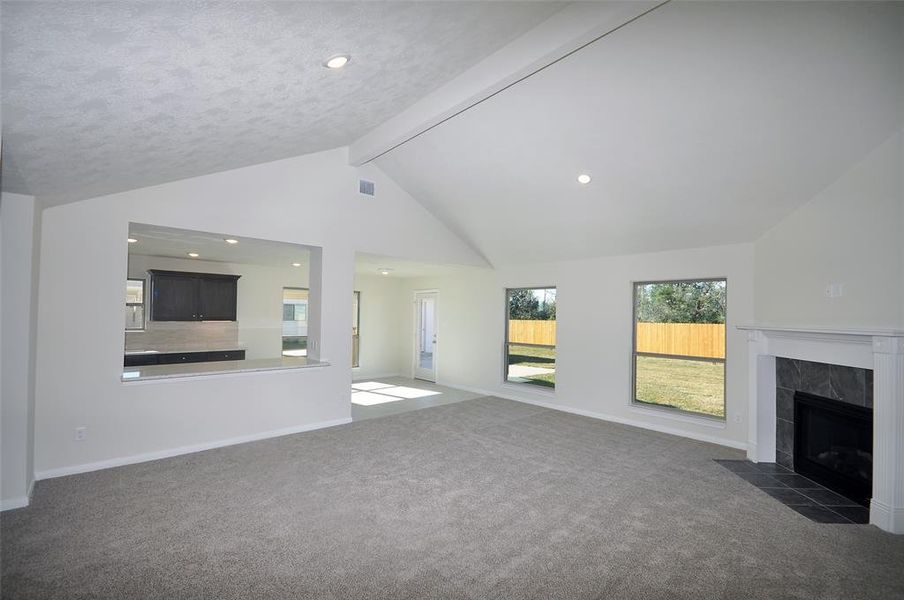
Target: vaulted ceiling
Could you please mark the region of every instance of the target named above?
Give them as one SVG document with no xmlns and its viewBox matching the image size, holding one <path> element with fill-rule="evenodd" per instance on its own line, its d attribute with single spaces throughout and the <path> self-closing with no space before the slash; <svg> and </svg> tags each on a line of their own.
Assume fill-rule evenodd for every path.
<svg viewBox="0 0 904 600">
<path fill-rule="evenodd" d="M 375 163 L 495 266 L 751 241 L 806 202 L 904 125 L 904 2 L 697 2 L 641 0 L 609 3 L 507 2 L 331 2 L 63 3 L 3 2 L 3 188 L 37 195 L 50 205 L 350 144 L 352 164 Z M 339 72 L 322 68 L 323 59 L 338 52 L 350 52 L 353 61 Z M 588 185 L 576 183 L 580 172 L 593 177 Z"/>
<path fill-rule="evenodd" d="M 3 189 L 36 195 L 53 204 L 309 153 L 347 144 L 560 9 L 561 3 L 501 2 L 26 2 L 2 3 Z M 324 68 L 322 62 L 336 53 L 349 53 L 353 59 L 346 68 L 335 72 Z"/>
<path fill-rule="evenodd" d="M 383 155 L 376 163 L 495 265 L 525 263 L 752 241 L 827 186 L 870 151 L 901 128 L 904 115 L 904 3 L 670 2 Z M 583 186 L 575 180 L 580 172 L 592 175 L 592 182 Z"/>
</svg>

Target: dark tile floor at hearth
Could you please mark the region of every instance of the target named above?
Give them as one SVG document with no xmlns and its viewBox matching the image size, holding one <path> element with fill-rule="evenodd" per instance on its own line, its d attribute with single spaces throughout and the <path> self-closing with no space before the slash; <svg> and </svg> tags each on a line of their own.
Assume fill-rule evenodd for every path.
<svg viewBox="0 0 904 600">
<path fill-rule="evenodd" d="M 745 460 L 715 460 L 719 464 L 795 511 L 818 523 L 854 524 L 865 524 L 869 522 L 869 510 L 861 505 L 775 463 L 755 463 Z"/>
</svg>

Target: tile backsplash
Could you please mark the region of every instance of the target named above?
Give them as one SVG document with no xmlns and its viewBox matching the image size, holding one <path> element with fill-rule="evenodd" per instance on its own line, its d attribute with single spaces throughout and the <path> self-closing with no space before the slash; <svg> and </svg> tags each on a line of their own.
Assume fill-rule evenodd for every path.
<svg viewBox="0 0 904 600">
<path fill-rule="evenodd" d="M 221 322 L 179 322 L 147 321 L 145 331 L 127 331 L 125 335 L 125 352 L 153 350 L 163 352 L 201 351 L 235 349 L 239 348 L 238 323 L 233 321 Z"/>
</svg>

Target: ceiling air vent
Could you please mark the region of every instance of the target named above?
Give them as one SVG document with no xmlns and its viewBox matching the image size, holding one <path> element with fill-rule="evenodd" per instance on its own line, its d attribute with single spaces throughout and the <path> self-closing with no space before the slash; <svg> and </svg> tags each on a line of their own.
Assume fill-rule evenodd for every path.
<svg viewBox="0 0 904 600">
<path fill-rule="evenodd" d="M 371 196 L 375 196 L 375 186 L 374 182 L 365 180 L 361 179 L 363 180 L 359 180 L 359 193 L 364 195 Z"/>
</svg>

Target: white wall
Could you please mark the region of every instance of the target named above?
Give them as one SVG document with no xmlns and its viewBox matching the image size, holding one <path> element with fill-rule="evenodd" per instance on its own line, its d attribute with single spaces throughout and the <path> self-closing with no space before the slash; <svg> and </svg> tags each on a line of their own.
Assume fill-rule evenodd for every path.
<svg viewBox="0 0 904 600">
<path fill-rule="evenodd" d="M 35 441 L 35 470 L 44 477 L 266 434 L 278 430 L 292 430 L 349 419 L 351 301 L 355 251 L 452 263 L 483 264 L 481 259 L 375 167 L 349 168 L 344 148 L 52 207 L 44 211 L 38 338 Z M 320 356 L 331 363 L 330 367 L 151 382 L 120 382 L 123 342 L 123 282 L 127 275 L 126 241 L 129 221 L 317 246 L 322 248 L 322 303 L 311 302 L 309 323 L 321 330 Z M 357 195 L 358 176 L 376 181 L 376 198 Z M 76 442 L 73 431 L 80 426 L 87 427 L 87 440 Z M 67 298 L 67 311 L 60 311 L 53 298 Z M 312 260 L 311 281 L 321 278 Z"/>
<path fill-rule="evenodd" d="M 359 367 L 352 370 L 352 379 L 357 380 L 398 375 L 403 372 L 404 364 L 403 349 L 404 341 L 400 333 L 403 329 L 406 316 L 410 310 L 411 304 L 403 294 L 403 280 L 398 278 L 371 275 L 355 274 L 354 289 L 361 292 L 360 317 L 360 342 Z M 351 312 L 351 297 L 348 304 Z"/>
<path fill-rule="evenodd" d="M 247 359 L 280 357 L 282 350 L 282 300 L 284 287 L 308 288 L 308 268 L 306 264 L 301 267 L 278 267 L 159 257 L 129 254 L 129 277 L 148 279 L 147 270 L 153 269 L 241 275 L 237 285 L 237 341 L 240 347 L 245 348 Z M 127 348 L 139 348 L 145 332 L 126 332 Z M 191 324 L 179 323 L 176 328 L 181 327 L 186 330 L 208 327 L 215 330 L 222 330 L 223 323 L 205 323 Z M 147 322 L 148 327 L 154 327 L 155 322 Z M 186 347 L 182 346 L 171 350 L 177 351 Z"/>
<path fill-rule="evenodd" d="M 756 241 L 756 321 L 768 325 L 835 327 L 904 327 L 904 184 L 901 177 L 904 172 L 903 132 L 898 132 L 811 200 Z M 843 296 L 834 298 L 825 297 L 825 287 L 831 283 L 843 284 Z"/>
<path fill-rule="evenodd" d="M 407 295 L 418 289 L 438 289 L 438 383 L 464 387 L 506 397 L 542 403 L 557 408 L 745 448 L 746 438 L 747 347 L 745 334 L 735 327 L 753 320 L 753 245 L 745 244 L 708 248 L 544 264 L 493 271 L 479 271 L 448 277 L 407 280 Z M 728 278 L 727 351 L 727 421 L 723 424 L 631 405 L 632 281 L 717 277 Z M 553 395 L 535 388 L 503 382 L 503 351 L 505 312 L 505 287 L 557 286 L 557 386 Z M 413 318 L 407 318 L 404 356 L 412 355 Z"/>
<path fill-rule="evenodd" d="M 35 341 L 37 318 L 35 307 L 38 290 L 38 269 L 40 257 L 41 209 L 33 197 L 4 193 L 0 199 L 0 237 L 2 241 L 0 281 L 0 318 L 2 333 L 2 362 L 0 374 L 0 423 L 2 427 L 2 447 L 0 451 L 0 506 L 4 509 L 27 505 L 33 479 L 33 431 L 35 404 Z"/>
<path fill-rule="evenodd" d="M 349 415 L 351 293 L 362 290 L 362 365 L 355 378 L 410 371 L 414 322 L 409 300 L 414 289 L 439 289 L 439 382 L 733 445 L 743 445 L 746 435 L 746 342 L 734 325 L 760 320 L 774 323 L 885 326 L 902 324 L 903 250 L 901 244 L 901 136 L 884 145 L 757 243 L 467 272 L 452 276 L 401 280 L 397 288 L 353 276 L 356 251 L 433 262 L 484 266 L 482 260 L 376 168 L 348 168 L 342 149 L 131 191 L 49 209 L 44 212 L 41 257 L 35 428 L 35 470 L 46 476 L 212 444 L 345 420 Z M 329 368 L 142 383 L 121 383 L 123 281 L 126 276 L 126 238 L 130 221 L 323 247 L 323 304 L 311 307 L 312 322 L 322 326 L 321 356 L 332 363 Z M 727 422 L 719 428 L 695 419 L 669 416 L 630 405 L 631 281 L 728 276 Z M 505 287 L 556 285 L 559 322 L 557 389 L 552 396 L 501 382 Z M 846 283 L 845 296 L 833 304 L 825 302 L 822 289 L 829 280 Z M 358 174 L 377 182 L 376 199 L 356 194 Z M 88 427 L 87 441 L 75 442 L 74 429 Z M 392 305 L 392 297 L 401 309 L 370 314 L 376 307 Z M 68 311 L 60 311 L 54 298 L 67 297 Z M 9 245 L 3 229 L 4 262 Z M 3 348 L 4 369 L 10 354 Z M 399 346 L 392 350 L 394 329 Z"/>
</svg>

